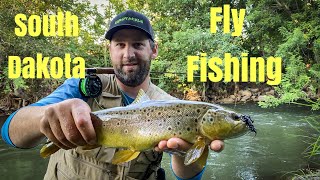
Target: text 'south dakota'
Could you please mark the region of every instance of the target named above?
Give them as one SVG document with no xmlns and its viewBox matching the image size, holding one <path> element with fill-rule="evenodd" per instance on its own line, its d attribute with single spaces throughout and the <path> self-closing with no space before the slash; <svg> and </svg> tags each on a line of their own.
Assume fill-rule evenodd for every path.
<svg viewBox="0 0 320 180">
<path fill-rule="evenodd" d="M 224 52 L 224 58 L 218 57 L 207 58 L 207 53 L 201 53 L 201 57 L 197 56 L 187 56 L 187 78 L 188 82 L 194 82 L 194 75 L 195 71 L 200 71 L 200 81 L 205 82 L 209 81 L 214 82 L 218 82 L 222 81 L 227 82 L 265 82 L 270 85 L 277 85 L 281 83 L 282 61 L 281 57 L 273 57 L 271 56 L 267 58 L 257 57 L 248 57 L 248 53 L 242 53 L 241 60 L 236 57 L 232 57 L 230 52 Z M 230 9 L 231 6 L 227 4 L 222 7 L 212 7 L 210 11 L 210 33 L 217 33 L 217 23 L 222 23 L 223 29 L 223 33 L 227 34 L 231 34 L 231 36 L 240 36 L 243 28 L 245 13 L 245 9 L 239 9 L 239 14 L 237 9 Z M 231 15 L 232 21 L 230 19 L 230 10 L 231 10 Z M 233 28 L 231 32 L 231 21 Z"/>
<path fill-rule="evenodd" d="M 37 53 L 36 58 L 30 57 L 8 56 L 8 78 L 18 78 L 22 76 L 22 78 L 54 78 L 56 79 L 64 77 L 68 78 L 72 77 L 79 78 L 85 78 L 85 60 L 81 57 L 76 57 L 72 60 L 70 53 L 65 53 L 65 58 L 55 57 L 43 57 L 42 53 Z M 32 15 L 28 17 L 24 14 L 17 14 L 15 17 L 15 22 L 17 26 L 14 30 L 16 36 L 24 38 L 22 37 L 26 36 L 37 37 L 41 35 L 48 37 L 53 37 L 57 36 L 64 37 L 77 37 L 79 34 L 79 27 L 78 18 L 76 15 L 72 15 L 69 11 L 64 12 L 58 12 L 57 15 L 45 15 L 41 16 L 37 15 Z"/>
</svg>

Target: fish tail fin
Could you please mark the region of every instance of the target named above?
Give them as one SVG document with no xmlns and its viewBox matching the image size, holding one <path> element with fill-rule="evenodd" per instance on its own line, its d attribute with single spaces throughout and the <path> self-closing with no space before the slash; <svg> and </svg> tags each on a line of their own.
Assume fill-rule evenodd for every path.
<svg viewBox="0 0 320 180">
<path fill-rule="evenodd" d="M 42 158 L 46 158 L 58 151 L 60 148 L 52 142 L 50 141 L 44 145 L 41 149 L 40 151 L 40 155 Z"/>
</svg>

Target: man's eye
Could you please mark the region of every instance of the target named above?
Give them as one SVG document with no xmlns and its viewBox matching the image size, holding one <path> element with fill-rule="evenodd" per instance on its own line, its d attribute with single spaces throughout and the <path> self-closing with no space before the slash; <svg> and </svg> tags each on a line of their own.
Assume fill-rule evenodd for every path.
<svg viewBox="0 0 320 180">
<path fill-rule="evenodd" d="M 142 47 L 144 45 L 141 43 L 135 43 L 135 47 Z"/>
<path fill-rule="evenodd" d="M 123 47 L 124 45 L 124 43 L 117 43 L 116 46 Z"/>
</svg>

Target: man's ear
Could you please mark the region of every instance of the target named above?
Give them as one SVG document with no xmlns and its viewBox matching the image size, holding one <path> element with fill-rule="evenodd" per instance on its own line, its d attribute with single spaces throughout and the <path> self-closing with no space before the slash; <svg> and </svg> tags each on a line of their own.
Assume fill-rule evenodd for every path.
<svg viewBox="0 0 320 180">
<path fill-rule="evenodd" d="M 154 48 L 152 50 L 152 59 L 155 59 L 157 57 L 158 53 L 158 44 L 156 41 L 154 44 Z"/>
</svg>

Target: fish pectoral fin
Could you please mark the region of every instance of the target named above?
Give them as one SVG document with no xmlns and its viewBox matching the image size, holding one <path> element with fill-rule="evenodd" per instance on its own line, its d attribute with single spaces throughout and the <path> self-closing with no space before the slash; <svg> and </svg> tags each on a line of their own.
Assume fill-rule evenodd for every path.
<svg viewBox="0 0 320 180">
<path fill-rule="evenodd" d="M 120 150 L 116 152 L 112 160 L 112 164 L 119 164 L 121 163 L 130 161 L 136 158 L 137 158 L 140 153 L 139 151 L 136 151 L 128 149 L 129 150 Z"/>
<path fill-rule="evenodd" d="M 197 159 L 199 160 L 196 160 L 196 163 L 202 168 L 204 168 L 206 164 L 209 152 L 209 147 L 207 146 L 205 146 L 205 150 L 204 148 L 202 155 Z"/>
<path fill-rule="evenodd" d="M 189 165 L 193 163 L 198 160 L 205 161 L 206 163 L 206 160 L 208 155 L 209 154 L 205 155 L 205 149 L 208 149 L 205 143 L 205 139 L 201 137 L 200 136 L 197 140 L 189 150 L 187 151 L 184 162 L 185 165 Z M 202 164 L 204 163 L 200 162 L 198 162 Z M 201 156 L 204 155 L 204 157 Z M 206 153 L 208 153 L 207 151 Z"/>
</svg>

